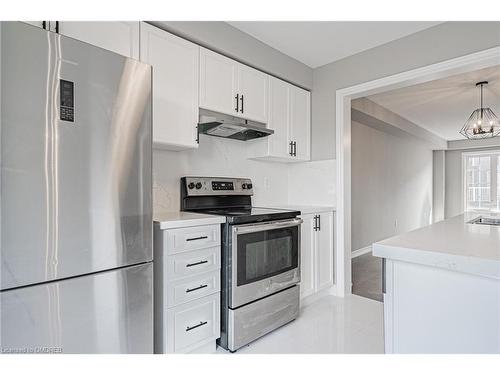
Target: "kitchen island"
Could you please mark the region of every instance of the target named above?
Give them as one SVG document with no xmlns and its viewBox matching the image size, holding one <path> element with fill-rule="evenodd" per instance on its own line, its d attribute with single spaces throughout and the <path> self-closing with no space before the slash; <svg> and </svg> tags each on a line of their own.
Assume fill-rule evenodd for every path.
<svg viewBox="0 0 500 375">
<path fill-rule="evenodd" d="M 481 217 L 485 217 L 500 221 L 500 215 L 495 214 L 467 213 L 373 244 L 373 255 L 384 259 L 384 313 L 385 349 L 386 353 L 500 353 L 500 226 L 477 223 L 471 223 Z"/>
</svg>

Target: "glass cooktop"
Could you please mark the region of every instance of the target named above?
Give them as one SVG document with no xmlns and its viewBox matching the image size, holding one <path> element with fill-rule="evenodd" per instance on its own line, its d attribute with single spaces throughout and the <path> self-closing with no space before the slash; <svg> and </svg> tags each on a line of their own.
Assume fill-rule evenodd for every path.
<svg viewBox="0 0 500 375">
<path fill-rule="evenodd" d="M 195 210 L 198 212 L 214 215 L 219 215 L 226 216 L 228 223 L 246 223 L 255 222 L 276 220 L 292 218 L 300 215 L 300 211 L 282 209 L 259 207 L 243 208 L 240 207 L 236 208 L 223 208 L 213 209 Z"/>
</svg>

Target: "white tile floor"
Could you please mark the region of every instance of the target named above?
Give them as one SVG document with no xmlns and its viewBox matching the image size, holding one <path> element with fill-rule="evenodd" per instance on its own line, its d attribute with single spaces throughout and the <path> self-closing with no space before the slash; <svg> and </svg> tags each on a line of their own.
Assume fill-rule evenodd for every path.
<svg viewBox="0 0 500 375">
<path fill-rule="evenodd" d="M 340 298 L 332 296 L 325 296 L 302 308 L 300 316 L 294 321 L 240 349 L 235 353 L 246 354 L 305 353 L 309 354 L 320 353 L 384 353 L 383 326 L 383 306 L 380 302 L 354 295 L 344 298 Z M 216 351 L 220 353 L 227 353 L 220 347 Z"/>
</svg>

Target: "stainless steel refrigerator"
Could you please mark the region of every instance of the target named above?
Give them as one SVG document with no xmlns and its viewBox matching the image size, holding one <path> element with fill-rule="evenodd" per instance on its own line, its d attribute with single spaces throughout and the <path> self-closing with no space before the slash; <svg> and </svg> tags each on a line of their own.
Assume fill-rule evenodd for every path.
<svg viewBox="0 0 500 375">
<path fill-rule="evenodd" d="M 153 310 L 151 147 L 152 138 L 151 111 L 151 66 L 61 35 L 19 22 L 2 22 L 0 27 L 1 143 L 1 221 L 0 348 L 3 353 L 153 353 Z"/>
</svg>

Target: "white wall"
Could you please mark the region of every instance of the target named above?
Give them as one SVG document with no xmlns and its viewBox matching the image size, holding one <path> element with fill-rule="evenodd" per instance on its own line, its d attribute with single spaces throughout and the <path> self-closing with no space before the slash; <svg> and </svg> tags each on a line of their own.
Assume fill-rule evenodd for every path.
<svg viewBox="0 0 500 375">
<path fill-rule="evenodd" d="M 251 160 L 247 159 L 247 151 L 248 143 L 239 141 L 201 135 L 199 149 L 179 152 L 154 149 L 153 154 L 153 195 L 155 212 L 168 211 L 177 211 L 180 207 L 180 177 L 188 176 L 248 177 L 252 179 L 254 188 L 253 205 L 260 206 L 279 207 L 289 205 L 323 205 L 333 206 L 335 202 L 335 161 L 331 160 L 307 163 L 289 164 Z"/>
<path fill-rule="evenodd" d="M 450 150 L 445 152 L 445 217 L 448 218 L 461 214 L 463 210 L 462 172 L 462 154 L 465 152 L 488 151 L 499 151 L 500 147 L 494 148 L 482 148 L 458 150 Z"/>
<path fill-rule="evenodd" d="M 377 241 L 427 225 L 432 221 L 433 187 L 433 155 L 431 150 L 421 142 L 387 133 L 353 121 L 352 126 L 352 214 L 352 250 L 361 249 Z"/>
<path fill-rule="evenodd" d="M 336 206 L 336 161 L 332 159 L 328 160 L 315 161 L 304 163 L 290 164 L 288 171 L 288 183 L 289 187 L 288 198 L 288 203 L 298 205 L 323 206 Z"/>
<path fill-rule="evenodd" d="M 282 205 L 288 203 L 288 169 L 286 164 L 264 162 L 247 159 L 247 143 L 240 141 L 201 135 L 199 149 L 179 152 L 160 150 L 153 150 L 153 195 L 155 211 L 175 211 L 180 209 L 180 178 L 186 176 L 248 177 L 252 179 L 254 187 L 254 196 L 253 201 L 254 205 Z"/>
<path fill-rule="evenodd" d="M 447 22 L 422 31 L 346 58 L 326 65 L 313 70 L 312 113 L 312 157 L 315 160 L 335 158 L 335 93 L 337 89 L 343 88 L 457 57 L 494 47 L 500 46 L 500 22 Z"/>
</svg>

